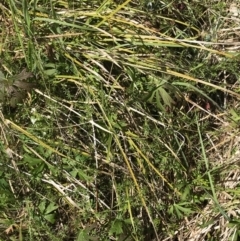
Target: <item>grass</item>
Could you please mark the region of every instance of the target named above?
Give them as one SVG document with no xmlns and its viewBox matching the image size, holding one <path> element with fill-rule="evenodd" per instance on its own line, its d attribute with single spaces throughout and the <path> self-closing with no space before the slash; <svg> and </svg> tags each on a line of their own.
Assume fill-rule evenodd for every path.
<svg viewBox="0 0 240 241">
<path fill-rule="evenodd" d="M 197 1 L 184 3 L 148 1 L 137 2 L 133 1 L 15 1 L 7 0 L 0 4 L 2 26 L 0 47 L 1 59 L 1 126 L 0 215 L 0 240 L 147 240 L 239 240 L 238 200 L 239 186 L 238 150 L 239 98 L 239 60 L 237 36 L 238 21 L 230 0 L 223 3 L 216 1 Z"/>
</svg>

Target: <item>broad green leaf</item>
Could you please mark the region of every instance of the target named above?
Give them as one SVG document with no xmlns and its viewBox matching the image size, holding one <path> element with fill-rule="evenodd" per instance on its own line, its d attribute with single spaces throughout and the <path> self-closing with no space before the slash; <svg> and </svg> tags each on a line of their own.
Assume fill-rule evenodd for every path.
<svg viewBox="0 0 240 241">
<path fill-rule="evenodd" d="M 54 69 L 56 65 L 53 63 L 47 63 L 43 66 L 46 68 L 49 68 Z"/>
<path fill-rule="evenodd" d="M 122 228 L 123 222 L 120 220 L 117 219 L 113 221 L 109 232 L 110 235 L 114 234 L 119 235 L 117 234 L 121 234 L 123 233 L 123 229 Z"/>
<path fill-rule="evenodd" d="M 85 181 L 91 181 L 92 179 L 93 178 L 89 176 L 81 170 L 78 170 L 78 174 L 79 178 L 80 178 Z"/>
<path fill-rule="evenodd" d="M 55 214 L 46 214 L 48 215 L 44 215 L 44 218 L 49 222 L 53 224 L 55 221 Z"/>
<path fill-rule="evenodd" d="M 56 69 L 47 69 L 49 70 L 45 70 L 44 72 L 47 76 L 51 76 L 56 74 L 57 73 Z"/>
<path fill-rule="evenodd" d="M 159 87 L 157 91 L 160 95 L 165 105 L 170 106 L 168 107 L 173 106 L 171 105 L 175 103 L 173 99 L 171 97 L 163 87 Z"/>
<path fill-rule="evenodd" d="M 43 162 L 41 159 L 37 158 L 35 158 L 27 154 L 25 154 L 23 160 L 24 162 L 30 164 L 28 165 L 33 166 L 38 165 L 38 164 Z"/>
<path fill-rule="evenodd" d="M 46 214 L 48 214 L 56 210 L 57 208 L 58 210 L 58 206 L 54 204 L 56 203 L 51 202 L 47 207 L 45 213 Z"/>
<path fill-rule="evenodd" d="M 44 214 L 44 213 L 46 206 L 46 200 L 43 200 L 43 202 L 42 200 L 38 206 L 39 209 L 42 214 Z"/>
<path fill-rule="evenodd" d="M 233 110 L 235 109 L 230 109 L 230 114 L 232 115 L 232 119 L 235 121 L 239 121 L 240 120 L 240 116 Z"/>
<path fill-rule="evenodd" d="M 86 230 L 80 230 L 78 234 L 77 240 L 75 241 L 87 241 L 92 240 L 89 238 L 91 238 Z"/>
<path fill-rule="evenodd" d="M 78 170 L 76 169 L 74 169 L 74 170 L 70 172 L 71 176 L 75 178 L 76 178 L 78 174 Z"/>
</svg>

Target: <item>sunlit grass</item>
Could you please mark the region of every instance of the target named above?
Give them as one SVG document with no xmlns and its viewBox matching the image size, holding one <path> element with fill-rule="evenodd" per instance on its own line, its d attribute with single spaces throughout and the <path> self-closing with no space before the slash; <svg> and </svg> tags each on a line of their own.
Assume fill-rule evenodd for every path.
<svg viewBox="0 0 240 241">
<path fill-rule="evenodd" d="M 216 37 L 224 38 L 220 31 L 224 23 L 219 20 L 219 13 L 225 14 L 226 6 L 216 2 L 200 4 L 196 3 L 161 3 L 147 2 L 139 4 L 131 1 L 122 1 L 117 4 L 111 1 L 73 1 L 63 2 L 44 1 L 22 2 L 6 1 L 0 5 L 4 25 L 0 45 L 2 72 L 7 80 L 26 69 L 34 75 L 26 81 L 36 84 L 35 88 L 27 93 L 26 97 L 15 109 L 7 102 L 2 103 L 1 122 L 1 149 L 2 159 L 0 163 L 3 168 L 0 177 L 2 239 L 39 240 L 159 240 L 178 237 L 178 230 L 183 230 L 184 240 L 193 236 L 186 228 L 187 220 L 192 220 L 191 229 L 198 233 L 199 225 L 208 213 L 208 218 L 222 216 L 229 223 L 228 206 L 220 200 L 224 192 L 221 184 L 231 168 L 229 164 L 218 163 L 215 159 L 221 157 L 230 160 L 231 155 L 236 155 L 237 144 L 231 143 L 228 157 L 221 153 L 222 143 L 219 139 L 226 133 L 235 132 L 238 112 L 235 102 L 239 99 L 237 67 L 238 51 L 226 51 Z M 206 218 L 206 223 L 212 224 L 210 219 Z M 215 239 L 218 232 L 211 234 Z M 227 113 L 231 105 L 232 111 Z"/>
</svg>

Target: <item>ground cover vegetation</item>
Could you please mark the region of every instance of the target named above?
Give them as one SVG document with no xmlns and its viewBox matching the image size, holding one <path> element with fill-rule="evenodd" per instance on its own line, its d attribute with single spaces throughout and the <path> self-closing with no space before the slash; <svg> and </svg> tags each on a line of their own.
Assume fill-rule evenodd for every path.
<svg viewBox="0 0 240 241">
<path fill-rule="evenodd" d="M 0 45 L 1 62 L 0 71 L 0 99 L 1 103 L 0 140 L 0 240 L 75 240 L 79 241 L 116 240 L 124 241 L 141 240 L 239 240 L 239 234 L 239 122 L 239 22 L 240 8 L 234 1 L 202 0 L 181 1 L 119 0 L 83 0 L 67 1 L 41 0 L 23 1 L 5 0 L 0 3 L 1 38 Z"/>
</svg>

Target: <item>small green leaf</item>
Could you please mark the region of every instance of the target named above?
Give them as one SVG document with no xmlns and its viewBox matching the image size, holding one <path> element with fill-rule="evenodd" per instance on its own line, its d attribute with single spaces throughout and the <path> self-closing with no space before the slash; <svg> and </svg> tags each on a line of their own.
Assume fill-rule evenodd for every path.
<svg viewBox="0 0 240 241">
<path fill-rule="evenodd" d="M 42 214 L 44 213 L 46 205 L 46 200 L 43 200 L 43 202 L 42 200 L 38 206 L 39 209 Z"/>
<path fill-rule="evenodd" d="M 160 110 L 165 111 L 165 109 L 161 102 L 161 98 L 158 92 L 156 92 L 156 102 L 157 106 Z"/>
<path fill-rule="evenodd" d="M 158 93 L 159 93 L 165 105 L 170 106 L 168 107 L 173 106 L 171 105 L 175 103 L 174 101 L 169 94 L 168 94 L 164 88 L 160 87 L 158 89 Z"/>
<path fill-rule="evenodd" d="M 80 178 L 85 181 L 90 181 L 93 179 L 81 170 L 78 170 L 78 174 L 79 178 Z"/>
<path fill-rule="evenodd" d="M 4 81 L 5 79 L 5 77 L 3 73 L 2 72 L 1 70 L 0 72 L 0 81 Z"/>
<path fill-rule="evenodd" d="M 55 220 L 55 214 L 46 214 L 48 215 L 44 215 L 44 218 L 49 222 L 53 224 L 54 224 Z"/>
<path fill-rule="evenodd" d="M 122 220 L 117 219 L 113 221 L 109 232 L 110 235 L 117 234 L 115 235 L 121 234 L 123 233 L 123 229 L 122 228 L 123 224 Z"/>
<path fill-rule="evenodd" d="M 48 214 L 56 210 L 57 208 L 58 210 L 58 206 L 54 204 L 56 203 L 51 202 L 47 207 L 45 213 L 46 214 Z"/>
<path fill-rule="evenodd" d="M 34 166 L 39 164 L 43 162 L 41 159 L 37 158 L 35 158 L 27 154 L 25 154 L 23 160 L 24 162 L 29 164 L 30 166 Z"/>
<path fill-rule="evenodd" d="M 44 65 L 45 68 L 49 68 L 54 69 L 55 68 L 55 64 L 53 63 L 48 63 Z"/>
<path fill-rule="evenodd" d="M 49 70 L 45 70 L 44 72 L 47 76 L 51 76 L 55 75 L 57 71 L 55 70 L 57 69 L 47 69 Z"/>
<path fill-rule="evenodd" d="M 87 241 L 91 240 L 89 235 L 87 231 L 85 230 L 80 230 L 78 234 L 77 240 L 75 241 Z"/>
<path fill-rule="evenodd" d="M 240 116 L 232 109 L 230 109 L 230 112 L 232 116 L 232 119 L 235 121 L 239 121 L 240 120 Z"/>
<path fill-rule="evenodd" d="M 75 178 L 76 178 L 78 174 L 78 170 L 74 169 L 74 170 L 70 172 L 71 176 Z"/>
<path fill-rule="evenodd" d="M 10 77 L 9 79 L 14 81 L 13 82 L 17 81 L 21 82 L 20 81 L 28 79 L 32 77 L 34 75 L 30 72 L 27 72 L 26 69 L 23 69 L 22 72 L 16 75 Z"/>
<path fill-rule="evenodd" d="M 189 214 L 193 212 L 190 208 L 187 208 L 180 205 L 175 206 L 183 213 L 188 215 Z"/>
</svg>

